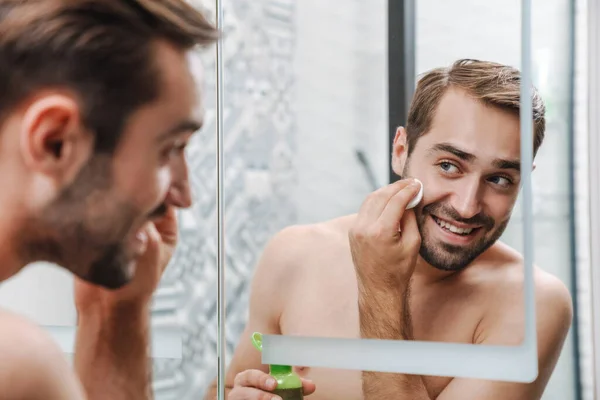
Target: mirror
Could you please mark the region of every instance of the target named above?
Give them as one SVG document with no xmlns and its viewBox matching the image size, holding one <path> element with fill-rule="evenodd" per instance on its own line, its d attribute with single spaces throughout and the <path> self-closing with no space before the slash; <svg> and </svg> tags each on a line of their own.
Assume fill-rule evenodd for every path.
<svg viewBox="0 0 600 400">
<path fill-rule="evenodd" d="M 376 222 L 383 210 L 364 202 L 371 192 L 388 184 L 382 180 L 361 195 L 353 198 L 342 191 L 359 181 L 347 166 L 336 168 L 328 165 L 349 142 L 338 139 L 326 158 L 312 157 L 310 165 L 296 167 L 299 177 L 324 158 L 322 174 L 295 188 L 295 204 L 301 204 L 302 195 L 320 184 L 339 187 L 330 197 L 316 191 L 305 204 L 314 212 L 321 212 L 329 197 L 355 202 L 346 213 L 339 205 L 326 216 L 286 230 L 270 241 L 254 275 L 256 292 L 255 315 L 270 314 L 273 303 L 281 307 L 273 311 L 278 326 L 265 337 L 262 362 L 300 366 L 299 373 L 311 374 L 322 390 L 344 375 L 359 386 L 361 370 L 425 374 L 436 378 L 423 378 L 427 391 L 438 396 L 455 377 L 531 381 L 537 377 L 537 362 L 534 305 L 524 300 L 533 300 L 532 232 L 527 210 L 531 202 L 530 174 L 533 163 L 521 154 L 520 120 L 506 112 L 506 105 L 493 109 L 458 93 L 436 98 L 440 86 L 450 79 L 491 102 L 495 90 L 502 91 L 498 102 L 504 102 L 513 69 L 481 64 L 452 65 L 456 59 L 475 58 L 515 66 L 525 73 L 525 82 L 531 82 L 529 38 L 526 34 L 520 47 L 521 17 L 529 27 L 529 15 L 521 13 L 520 3 L 498 5 L 503 18 L 497 18 L 498 9 L 486 8 L 487 13 L 460 13 L 468 7 L 419 2 L 416 7 L 416 69 L 420 84 L 410 100 L 411 112 L 405 134 L 402 128 L 396 131 L 390 161 L 386 145 L 380 145 L 381 152 L 362 160 L 383 159 L 392 164 L 393 176 L 414 176 L 424 183 L 424 201 L 414 209 L 421 245 L 414 272 L 396 272 L 408 258 L 390 244 L 386 247 L 376 240 L 384 227 Z M 515 218 L 526 230 L 523 256 L 495 242 L 505 230 L 520 188 L 523 212 Z M 354 122 L 366 113 L 337 110 L 328 112 L 350 128 L 338 130 L 344 137 L 353 131 L 374 149 L 377 138 L 390 137 L 378 134 L 374 124 L 366 123 L 367 129 Z M 337 88 L 356 87 L 365 76 L 383 76 L 375 71 L 376 57 L 367 64 L 374 72 L 345 75 L 336 70 L 336 79 L 348 78 L 347 83 L 318 88 L 325 93 L 335 93 L 338 107 L 346 98 Z M 492 19 L 498 28 L 490 30 L 481 47 L 469 46 L 469 32 L 481 30 Z M 276 326 L 254 318 L 251 301 L 249 323 L 252 330 L 271 329 Z M 313 144 L 310 149 L 323 148 L 335 131 L 321 125 L 319 146 Z M 441 23 L 453 11 L 457 14 L 443 39 L 437 40 Z M 521 90 L 515 77 L 512 96 L 518 99 Z M 324 171 L 339 171 L 332 184 Z M 269 297 L 275 288 L 282 290 L 281 297 Z M 342 397 L 333 388 L 324 396 Z M 363 95 L 355 102 L 374 104 Z M 380 54 L 381 68 L 385 68 L 385 50 Z M 277 270 L 289 264 L 284 275 L 277 276 Z M 452 69 L 426 74 L 439 66 Z M 521 132 L 533 135 L 530 123 Z M 373 96 L 385 101 L 385 90 Z M 298 143 L 308 141 L 299 130 Z M 310 91 L 311 105 L 316 103 L 314 91 Z M 498 74 L 486 82 L 485 73 Z M 489 44 L 503 42 L 503 50 Z M 524 114 L 531 115 L 531 107 L 522 109 Z M 381 3 L 381 13 L 385 17 L 385 4 Z M 396 247 L 411 246 L 400 241 Z M 377 269 L 389 269 L 377 276 Z M 358 212 L 359 216 L 341 217 Z M 496 363 L 485 362 L 492 356 Z M 481 109 L 480 118 L 473 112 Z M 534 143 L 526 139 L 529 149 Z"/>
<path fill-rule="evenodd" d="M 438 103 L 431 128 L 415 141 L 409 158 L 409 138 L 399 126 L 408 127 L 391 103 L 415 105 L 417 97 L 405 82 L 415 82 L 433 68 L 450 68 L 458 58 L 478 59 L 503 64 L 503 68 L 473 64 L 455 65 L 456 80 L 465 79 L 479 66 L 496 72 L 501 85 L 508 85 L 517 67 L 526 85 L 512 90 L 532 98 L 532 80 L 541 99 L 548 91 L 549 40 L 542 42 L 547 51 L 531 49 L 531 2 L 500 2 L 478 7 L 466 1 L 442 5 L 431 1 L 405 2 L 394 20 L 388 2 L 353 3 L 343 8 L 324 9 L 317 1 L 248 3 L 224 2 L 226 20 L 233 21 L 224 44 L 224 104 L 225 164 L 226 234 L 227 352 L 225 385 L 231 386 L 237 374 L 254 368 L 269 372 L 268 364 L 291 365 L 295 374 L 312 379 L 318 389 L 310 398 L 361 398 L 361 377 L 385 378 L 376 372 L 395 372 L 390 388 L 397 377 L 420 377 L 420 389 L 435 397 L 445 391 L 470 391 L 466 378 L 530 383 L 538 377 L 536 315 L 541 300 L 534 302 L 534 290 L 550 288 L 543 315 L 554 314 L 552 341 L 542 351 L 561 353 L 570 320 L 568 278 L 537 267 L 534 218 L 533 156 L 541 130 L 539 100 L 523 105 L 520 119 L 502 107 L 488 107 L 466 96 Z M 381 280 L 357 277 L 356 268 L 381 267 L 381 258 L 362 256 L 362 267 L 357 267 L 348 243 L 348 232 L 356 232 L 356 214 L 370 194 L 401 176 L 412 175 L 424 183 L 424 201 L 413 210 L 421 239 L 419 272 L 401 274 L 391 268 Z M 414 36 L 386 39 L 394 26 L 410 20 L 410 11 L 417 13 Z M 380 297 L 376 308 L 360 310 L 360 294 L 370 284 L 369 293 Z M 401 276 L 411 282 L 410 291 L 393 292 L 389 280 Z M 387 61 L 398 45 L 405 57 L 396 70 Z M 262 354 L 252 345 L 251 336 L 257 332 L 264 334 Z M 407 311 L 396 303 L 408 292 Z M 425 101 L 415 119 L 426 113 L 429 103 Z M 547 8 L 555 12 L 566 5 L 558 2 Z M 450 146 L 446 135 L 462 142 Z M 373 240 L 362 247 L 373 249 L 377 242 Z M 405 261 L 400 253 L 391 261 Z M 386 249 L 370 254 L 389 255 Z M 414 49 L 414 61 L 405 59 Z M 501 386 L 487 382 L 492 391 Z M 557 156 L 546 152 L 545 161 Z M 408 233 L 412 227 L 399 224 Z"/>
</svg>

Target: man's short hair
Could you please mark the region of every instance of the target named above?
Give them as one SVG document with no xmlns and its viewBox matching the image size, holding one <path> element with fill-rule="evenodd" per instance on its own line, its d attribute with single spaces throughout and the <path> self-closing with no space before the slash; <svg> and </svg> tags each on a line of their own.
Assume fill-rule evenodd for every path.
<svg viewBox="0 0 600 400">
<path fill-rule="evenodd" d="M 418 139 L 430 130 L 436 109 L 442 97 L 449 87 L 453 87 L 461 89 L 485 104 L 505 110 L 519 116 L 520 110 L 520 88 L 521 78 L 519 70 L 509 66 L 492 62 L 467 59 L 462 59 L 455 62 L 449 67 L 432 69 L 422 76 L 419 81 L 410 107 L 406 129 L 410 154 L 414 148 Z M 539 93 L 534 86 L 532 99 L 534 130 L 534 156 L 542 143 L 545 133 L 545 106 Z"/>
<path fill-rule="evenodd" d="M 159 95 L 161 78 L 156 59 L 154 43 L 162 39 L 183 50 L 212 44 L 220 35 L 202 13 L 183 0 L 0 0 L 0 125 L 16 107 L 36 92 L 50 88 L 67 89 L 76 96 L 81 107 L 83 123 L 96 135 L 95 151 L 111 152 L 116 147 L 128 117 L 141 106 L 151 102 Z"/>
</svg>

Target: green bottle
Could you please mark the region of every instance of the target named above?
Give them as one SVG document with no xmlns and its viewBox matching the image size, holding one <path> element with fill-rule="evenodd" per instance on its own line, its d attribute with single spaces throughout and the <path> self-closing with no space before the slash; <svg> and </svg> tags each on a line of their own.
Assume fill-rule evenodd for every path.
<svg viewBox="0 0 600 400">
<path fill-rule="evenodd" d="M 291 366 L 285 365 L 269 365 L 269 373 L 277 382 L 277 387 L 272 393 L 277 395 L 284 400 L 303 400 L 303 386 L 302 381 L 298 375 L 294 373 Z M 262 333 L 255 332 L 252 336 L 252 341 L 255 347 L 260 351 L 262 351 Z"/>
</svg>

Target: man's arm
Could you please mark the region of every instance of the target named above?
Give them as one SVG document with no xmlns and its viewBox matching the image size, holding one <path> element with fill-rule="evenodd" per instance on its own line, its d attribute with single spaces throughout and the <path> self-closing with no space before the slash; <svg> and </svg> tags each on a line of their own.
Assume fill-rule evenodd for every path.
<svg viewBox="0 0 600 400">
<path fill-rule="evenodd" d="M 225 379 L 227 399 L 258 399 L 264 393 L 260 388 L 271 390 L 275 387 L 268 388 L 267 382 L 269 369 L 267 365 L 262 364 L 260 352 L 252 344 L 250 339 L 252 332 L 260 332 L 264 334 L 281 334 L 279 320 L 284 308 L 285 296 L 299 271 L 294 267 L 298 261 L 298 251 L 302 246 L 302 241 L 304 236 L 303 227 L 289 227 L 275 235 L 267 245 L 259 260 L 251 283 L 249 305 L 249 318 L 232 358 Z M 217 398 L 217 381 L 215 380 L 205 396 L 206 400 L 213 400 Z M 315 390 L 308 386 L 307 392 Z"/>
<path fill-rule="evenodd" d="M 410 289 L 410 282 L 395 288 L 382 288 L 378 290 L 370 289 L 359 282 L 359 312 L 361 337 L 367 339 L 396 340 L 413 340 L 412 333 L 412 323 L 409 309 Z M 383 399 L 429 400 L 430 398 L 420 376 L 414 375 L 385 373 L 369 371 L 363 371 L 362 376 L 362 383 L 364 400 Z"/>
<path fill-rule="evenodd" d="M 150 323 L 150 313 L 148 304 L 128 303 L 121 306 L 116 305 L 107 311 L 99 307 L 93 311 L 89 309 L 79 315 L 77 336 L 75 350 L 75 367 L 90 399 L 152 399 L 153 395 L 151 386 L 152 378 L 151 360 L 149 339 Z"/>
<path fill-rule="evenodd" d="M 410 293 L 410 281 L 415 267 L 421 240 L 414 212 L 405 208 L 418 192 L 421 186 L 414 179 L 401 180 L 379 189 L 368 196 L 360 208 L 355 224 L 349 233 L 349 242 L 358 285 L 358 306 L 361 337 L 369 339 L 412 340 L 412 326 L 409 303 Z M 420 377 L 409 375 L 396 375 L 365 371 L 361 374 L 364 400 L 395 399 L 407 399 L 416 400 L 429 399 Z"/>
</svg>

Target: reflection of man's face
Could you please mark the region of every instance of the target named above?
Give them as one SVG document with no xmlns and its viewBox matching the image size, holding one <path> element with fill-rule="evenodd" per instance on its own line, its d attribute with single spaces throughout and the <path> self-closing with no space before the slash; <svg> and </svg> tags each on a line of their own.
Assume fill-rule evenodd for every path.
<svg viewBox="0 0 600 400">
<path fill-rule="evenodd" d="M 414 177 L 422 181 L 424 186 L 424 197 L 416 212 L 419 230 L 422 238 L 420 254 L 425 261 L 440 270 L 455 271 L 465 268 L 477 257 L 490 247 L 501 236 L 507 225 L 518 194 L 520 183 L 520 133 L 519 118 L 504 111 L 484 104 L 470 97 L 463 91 L 450 89 L 443 97 L 436 111 L 430 131 L 420 137 L 400 172 L 403 177 Z"/>
</svg>

